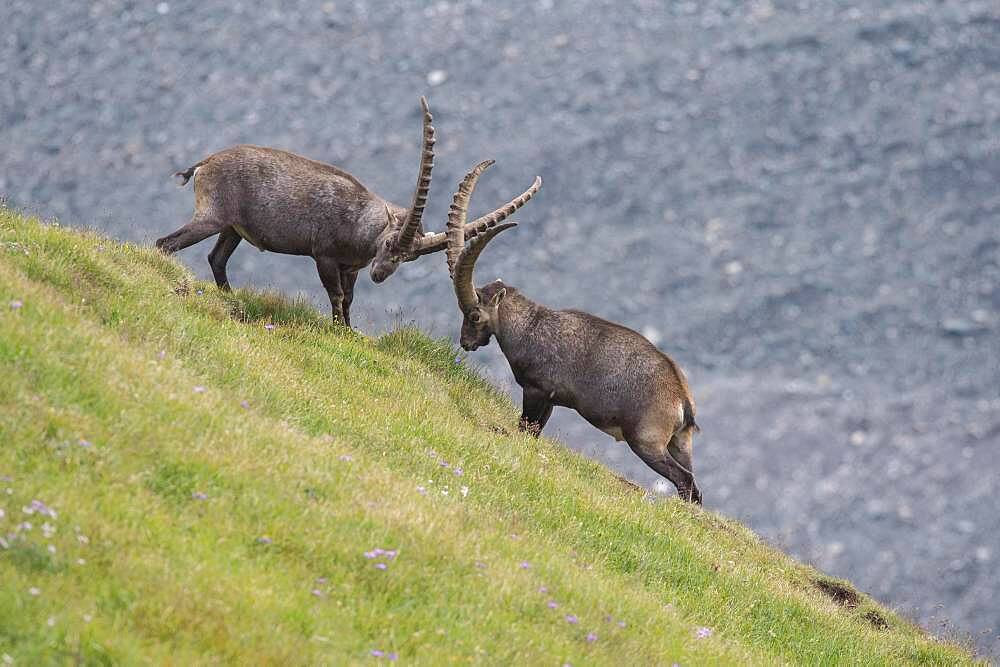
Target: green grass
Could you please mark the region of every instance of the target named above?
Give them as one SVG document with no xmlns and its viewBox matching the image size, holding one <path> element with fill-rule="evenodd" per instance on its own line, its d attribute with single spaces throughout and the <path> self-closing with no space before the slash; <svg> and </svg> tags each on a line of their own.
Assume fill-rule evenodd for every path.
<svg viewBox="0 0 1000 667">
<path fill-rule="evenodd" d="M 535 440 L 516 433 L 517 411 L 508 399 L 467 368 L 450 345 L 406 328 L 375 339 L 331 326 L 310 306 L 254 291 L 221 292 L 154 250 L 44 224 L 0 208 L 0 509 L 0 537 L 0 653 L 23 665 L 168 663 L 375 664 L 371 649 L 399 653 L 399 663 L 583 664 L 959 664 L 973 661 L 967 649 L 938 641 L 863 595 L 839 603 L 828 593 L 845 582 L 816 586 L 819 573 L 784 556 L 734 521 L 671 499 L 655 502 L 605 469 L 548 439 Z M 379 548 L 399 550 L 395 559 L 367 559 L 364 552 Z M 57 512 L 25 514 L 35 499 Z"/>
</svg>

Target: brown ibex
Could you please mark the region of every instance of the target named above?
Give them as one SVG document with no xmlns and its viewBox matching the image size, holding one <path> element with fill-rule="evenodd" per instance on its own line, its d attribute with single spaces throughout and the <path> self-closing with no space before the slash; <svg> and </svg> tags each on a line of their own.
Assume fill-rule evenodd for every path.
<svg viewBox="0 0 1000 667">
<path fill-rule="evenodd" d="M 692 437 L 697 430 L 695 406 L 686 378 L 676 363 L 638 333 L 619 325 L 577 310 L 553 310 L 532 301 L 499 279 L 476 290 L 473 281 L 474 264 L 488 242 L 501 232 L 516 225 L 513 221 L 490 228 L 466 248 L 465 221 L 469 200 L 479 176 L 490 163 L 485 161 L 468 173 L 455 195 L 448 215 L 446 255 L 458 302 L 463 315 L 460 343 L 467 352 L 488 344 L 494 335 L 524 393 L 520 429 L 539 435 L 556 405 L 574 409 L 592 425 L 626 443 L 652 469 L 672 482 L 681 497 L 699 504 L 703 498 L 692 473 Z"/>
<path fill-rule="evenodd" d="M 322 283 L 330 298 L 334 320 L 350 325 L 350 310 L 357 273 L 371 262 L 370 276 L 378 284 L 394 273 L 401 263 L 446 248 L 446 233 L 424 234 L 421 219 L 427 199 L 433 164 L 434 128 L 426 100 L 422 96 L 423 134 L 421 158 L 416 188 L 409 208 L 400 207 L 374 194 L 350 174 L 334 166 L 277 149 L 241 144 L 215 153 L 176 175 L 183 185 L 195 177 L 195 212 L 189 224 L 156 241 L 156 246 L 171 254 L 216 234 L 220 235 L 208 258 L 217 285 L 224 290 L 229 288 L 225 265 L 243 238 L 262 251 L 314 257 Z M 474 236 L 500 222 L 513 211 L 510 204 L 470 223 L 466 234 Z M 538 181 L 524 195 L 525 202 L 539 189 Z"/>
</svg>

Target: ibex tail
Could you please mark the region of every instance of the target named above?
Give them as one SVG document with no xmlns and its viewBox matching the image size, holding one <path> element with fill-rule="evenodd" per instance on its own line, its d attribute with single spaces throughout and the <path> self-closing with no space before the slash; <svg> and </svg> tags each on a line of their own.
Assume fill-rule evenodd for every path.
<svg viewBox="0 0 1000 667">
<path fill-rule="evenodd" d="M 178 187 L 182 187 L 186 185 L 197 169 L 208 161 L 208 158 L 207 158 L 186 169 L 185 171 L 176 172 L 173 176 L 181 179 L 178 183 Z"/>
<path fill-rule="evenodd" d="M 695 420 L 694 407 L 690 400 L 685 399 L 683 407 L 683 428 L 690 428 L 695 432 L 700 432 L 700 428 L 697 424 Z"/>
</svg>

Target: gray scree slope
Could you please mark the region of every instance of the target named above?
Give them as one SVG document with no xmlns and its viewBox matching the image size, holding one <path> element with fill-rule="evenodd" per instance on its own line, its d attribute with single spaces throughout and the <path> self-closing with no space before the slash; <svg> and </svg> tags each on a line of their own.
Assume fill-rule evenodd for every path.
<svg viewBox="0 0 1000 667">
<path fill-rule="evenodd" d="M 479 270 L 484 280 L 500 275 L 553 307 L 578 307 L 645 332 L 688 371 L 704 431 L 696 444 L 695 464 L 707 506 L 744 520 L 774 543 L 862 587 L 940 632 L 935 614 L 973 633 L 1000 626 L 1000 511 L 1000 52 L 1000 8 L 995 1 L 888 2 L 735 1 L 555 3 L 551 0 L 383 5 L 358 2 L 41 2 L 8 0 L 0 9 L 0 191 L 16 206 L 149 244 L 189 219 L 193 193 L 175 189 L 170 174 L 229 144 L 247 142 L 281 147 L 342 166 L 387 197 L 406 202 L 421 141 L 418 96 L 427 92 L 438 130 L 437 165 L 424 226 L 442 230 L 451 193 L 464 171 L 487 156 L 499 162 L 480 186 L 480 201 L 500 201 L 541 173 L 546 185 Z M 400 315 L 439 335 L 457 336 L 460 321 L 442 255 L 408 264 L 381 287 L 360 279 L 354 324 L 375 332 Z M 230 262 L 233 284 L 271 285 L 325 303 L 311 260 L 259 253 L 243 244 Z M 629 452 L 564 410 L 546 431 L 648 485 L 655 479 Z M 473 356 L 501 383 L 516 389 L 495 346 Z M 205 278 L 207 241 L 181 254 Z M 998 652 L 993 636 L 982 636 L 981 649 Z"/>
</svg>

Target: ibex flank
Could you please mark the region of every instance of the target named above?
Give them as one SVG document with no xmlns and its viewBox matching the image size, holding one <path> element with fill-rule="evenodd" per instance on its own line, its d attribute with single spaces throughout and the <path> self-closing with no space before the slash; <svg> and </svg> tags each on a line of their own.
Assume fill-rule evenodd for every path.
<svg viewBox="0 0 1000 667">
<path fill-rule="evenodd" d="M 520 429 L 539 435 L 556 405 L 574 409 L 592 425 L 626 443 L 651 468 L 672 482 L 682 498 L 700 504 L 703 498 L 693 475 L 692 438 L 699 429 L 695 421 L 695 403 L 684 374 L 675 362 L 635 331 L 577 310 L 552 310 L 527 298 L 516 289 L 499 280 L 477 289 L 473 286 L 473 265 L 488 242 L 502 231 L 517 225 L 512 222 L 492 227 L 466 247 L 465 222 L 469 200 L 479 176 L 492 162 L 483 162 L 468 174 L 455 194 L 448 218 L 448 265 L 463 318 L 460 343 L 469 352 L 489 343 L 494 335 L 524 393 Z"/>
<path fill-rule="evenodd" d="M 406 208 L 380 198 L 345 170 L 282 150 L 243 144 L 214 153 L 177 175 L 184 185 L 194 176 L 195 212 L 190 222 L 168 236 L 158 239 L 155 246 L 171 254 L 216 234 L 220 235 L 208 258 L 217 285 L 224 290 L 230 288 L 225 268 L 232 253 L 244 238 L 262 251 L 314 257 L 322 283 L 329 296 L 334 320 L 350 327 L 350 309 L 358 271 L 371 264 L 370 276 L 378 284 L 394 273 L 401 263 L 446 248 L 446 233 L 424 234 L 421 220 L 430 187 L 435 136 L 427 101 L 421 97 L 423 116 L 423 140 L 417 183 L 410 206 Z M 469 224 L 468 233 L 473 237 L 508 216 L 500 209 Z M 538 182 L 526 194 L 528 199 L 538 189 Z"/>
</svg>

